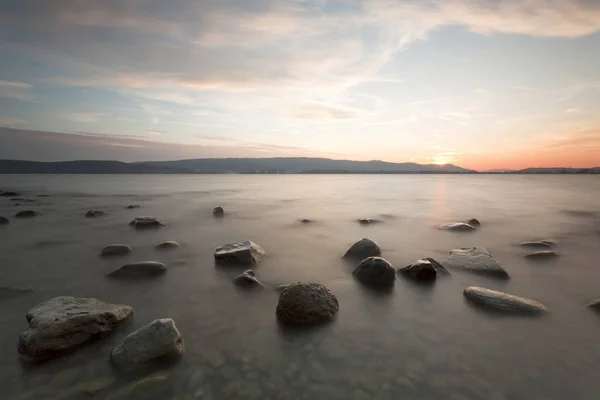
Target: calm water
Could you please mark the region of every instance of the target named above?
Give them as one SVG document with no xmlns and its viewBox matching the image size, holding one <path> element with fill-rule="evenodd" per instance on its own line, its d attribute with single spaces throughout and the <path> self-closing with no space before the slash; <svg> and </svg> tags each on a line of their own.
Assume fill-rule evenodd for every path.
<svg viewBox="0 0 600 400">
<path fill-rule="evenodd" d="M 0 188 L 21 191 L 36 202 L 17 207 L 8 198 L 0 198 L 0 214 L 11 218 L 10 225 L 0 227 L 0 285 L 33 285 L 34 292 L 18 297 L 0 299 L 0 397 L 4 399 L 324 399 L 600 399 L 600 318 L 584 306 L 600 294 L 600 178 L 592 176 L 128 176 L 0 176 Z M 19 334 L 28 327 L 23 315 L 37 303 L 58 295 L 93 297 L 109 302 L 134 306 L 135 318 L 116 333 L 73 354 L 38 366 L 22 363 L 16 349 Z M 366 236 L 379 243 L 385 256 L 396 268 L 426 256 L 443 261 L 450 248 L 482 245 L 505 266 L 513 279 L 500 281 L 453 270 L 451 279 L 441 279 L 432 287 L 417 286 L 400 278 L 391 293 L 381 295 L 365 289 L 352 278 L 352 267 L 339 259 L 351 244 Z M 230 281 L 240 270 L 214 266 L 213 251 L 219 244 L 253 239 L 269 253 L 255 269 L 257 276 L 267 287 L 306 279 L 326 284 L 339 297 L 340 311 L 333 324 L 299 333 L 281 329 L 275 321 L 276 291 L 240 292 Z M 173 318 L 184 338 L 186 350 L 179 364 L 155 367 L 152 371 L 118 371 L 109 364 L 110 349 L 129 332 L 161 316 Z M 467 285 L 478 285 L 543 301 L 552 313 L 539 319 L 488 316 L 465 303 L 462 292 Z M 165 276 L 145 282 L 125 283 L 106 279 L 104 275 L 129 261 L 159 260 L 171 267 Z M 525 251 L 514 244 L 527 239 L 556 239 L 561 257 L 555 262 L 534 265 L 523 258 Z M 473 234 L 456 234 L 436 230 L 435 225 L 477 217 L 484 225 Z M 168 225 L 159 230 L 138 232 L 128 226 L 129 221 L 140 215 L 156 216 Z M 128 257 L 107 259 L 97 257 L 104 244 L 126 243 L 135 249 Z M 164 240 L 178 240 L 184 247 L 172 252 L 156 252 L 152 246 Z M 25 207 L 41 211 L 44 215 L 24 221 L 11 217 Z M 119 391 L 149 373 L 156 373 L 128 395 Z M 360 227 L 354 220 L 362 216 L 383 219 L 381 224 Z M 107 216 L 88 220 L 83 215 L 91 207 L 108 212 Z M 221 204 L 228 214 L 222 221 L 212 218 L 211 210 Z M 298 218 L 314 218 L 318 223 L 302 226 Z M 125 210 L 128 204 L 141 204 L 141 209 Z"/>
</svg>

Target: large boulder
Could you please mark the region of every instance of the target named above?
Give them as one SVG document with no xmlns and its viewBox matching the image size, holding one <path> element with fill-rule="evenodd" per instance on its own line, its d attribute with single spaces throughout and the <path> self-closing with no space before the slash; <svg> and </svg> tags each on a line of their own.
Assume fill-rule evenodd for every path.
<svg viewBox="0 0 600 400">
<path fill-rule="evenodd" d="M 390 263 L 384 259 L 379 257 L 368 257 L 360 262 L 353 272 L 353 275 L 359 280 L 367 285 L 383 287 L 387 287 L 393 285 L 396 278 L 394 269 Z"/>
<path fill-rule="evenodd" d="M 424 259 L 420 259 L 413 263 L 399 269 L 398 272 L 399 273 L 406 277 L 421 281 L 430 281 L 435 280 L 438 276 L 449 275 L 449 272 L 437 261 L 431 258 L 426 258 Z"/>
<path fill-rule="evenodd" d="M 64 296 L 51 299 L 37 305 L 26 314 L 26 318 L 29 323 L 29 328 L 19 336 L 18 352 L 36 359 L 45 359 L 74 350 L 99 335 L 111 332 L 115 326 L 130 316 L 134 312 L 131 306 L 105 303 L 93 298 L 77 298 Z"/>
<path fill-rule="evenodd" d="M 29 293 L 33 291 L 33 287 L 25 285 L 20 285 L 16 286 L 4 286 L 0 287 L 0 298 L 7 297 L 11 297 L 18 296 L 24 294 Z"/>
<path fill-rule="evenodd" d="M 244 288 L 264 288 L 264 285 L 257 279 L 253 270 L 247 270 L 241 274 L 237 276 L 233 279 L 233 283 L 238 286 Z"/>
<path fill-rule="evenodd" d="M 264 257 L 266 253 L 259 245 L 251 241 L 246 241 L 242 242 L 239 242 L 227 244 L 220 246 L 215 250 L 214 255 L 215 260 L 220 263 L 226 264 L 249 265 L 258 263 L 262 257 Z"/>
<path fill-rule="evenodd" d="M 87 211 L 85 215 L 86 218 L 93 218 L 103 216 L 105 215 L 105 212 L 100 210 L 92 210 L 94 209 Z"/>
<path fill-rule="evenodd" d="M 155 244 L 155 249 L 160 250 L 170 250 L 175 249 L 181 247 L 179 243 L 175 241 L 164 241 L 160 243 L 156 245 Z"/>
<path fill-rule="evenodd" d="M 470 232 L 476 230 L 476 227 L 473 226 L 467 223 L 461 222 L 451 222 L 453 223 L 448 223 L 441 226 L 440 225 L 440 229 L 448 231 L 459 232 Z"/>
<path fill-rule="evenodd" d="M 376 257 L 381 255 L 381 250 L 379 246 L 373 241 L 367 238 L 363 238 L 357 242 L 352 245 L 347 251 L 343 257 L 352 259 L 361 260 L 370 257 Z"/>
<path fill-rule="evenodd" d="M 223 207 L 219 206 L 213 209 L 213 216 L 217 217 L 218 218 L 222 218 L 224 215 L 224 211 Z"/>
<path fill-rule="evenodd" d="M 9 223 L 9 219 L 3 216 L 0 216 L 0 225 L 10 224 Z"/>
<path fill-rule="evenodd" d="M 149 229 L 158 228 L 165 225 L 155 217 L 144 216 L 140 217 L 133 218 L 135 219 L 128 224 L 135 229 Z"/>
<path fill-rule="evenodd" d="M 542 304 L 533 300 L 516 296 L 502 292 L 479 287 L 470 286 L 463 291 L 464 295 L 471 303 L 488 311 L 506 314 L 521 315 L 540 315 L 547 312 L 547 308 Z"/>
<path fill-rule="evenodd" d="M 37 216 L 41 215 L 41 213 L 37 211 L 31 210 L 24 210 L 15 214 L 15 217 L 18 218 L 28 218 Z"/>
<path fill-rule="evenodd" d="M 105 256 L 123 255 L 126 254 L 130 253 L 132 250 L 130 246 L 129 245 L 121 244 L 109 244 L 111 245 L 106 245 L 102 250 L 100 255 L 104 257 Z"/>
<path fill-rule="evenodd" d="M 111 362 L 117 365 L 146 363 L 145 362 L 166 358 L 172 358 L 182 355 L 184 348 L 183 340 L 181 335 L 172 319 L 165 318 L 155 320 L 127 336 L 121 343 L 112 350 L 111 355 Z"/>
<path fill-rule="evenodd" d="M 527 259 L 536 261 L 540 260 L 549 260 L 554 259 L 558 257 L 558 255 L 556 252 L 548 250 L 544 250 L 528 254 L 525 256 Z"/>
<path fill-rule="evenodd" d="M 150 277 L 166 273 L 167 268 L 165 264 L 155 261 L 144 261 L 124 265 L 118 269 L 106 275 L 115 278 L 139 278 Z"/>
<path fill-rule="evenodd" d="M 317 283 L 309 282 L 304 283 L 300 282 L 289 285 L 283 290 L 280 295 L 276 308 L 276 314 L 278 318 L 282 323 L 292 325 L 313 325 L 329 321 L 334 318 L 339 309 L 339 304 L 335 295 L 325 286 Z"/>
<path fill-rule="evenodd" d="M 535 248 L 542 249 L 546 249 L 550 248 L 554 246 L 554 242 L 549 240 L 537 240 L 533 241 L 529 241 L 521 242 L 519 245 L 523 247 Z"/>
<path fill-rule="evenodd" d="M 448 267 L 460 268 L 468 271 L 505 279 L 509 278 L 507 271 L 503 268 L 502 264 L 492 257 L 488 251 L 482 247 L 471 247 L 451 250 L 449 257 L 445 260 L 444 265 Z"/>
</svg>

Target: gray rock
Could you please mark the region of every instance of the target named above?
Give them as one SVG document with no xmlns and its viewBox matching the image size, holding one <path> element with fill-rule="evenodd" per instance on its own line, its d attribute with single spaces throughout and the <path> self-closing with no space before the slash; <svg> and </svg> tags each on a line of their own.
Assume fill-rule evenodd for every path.
<svg viewBox="0 0 600 400">
<path fill-rule="evenodd" d="M 358 223 L 362 225 L 368 225 L 380 223 L 381 221 L 377 219 L 371 218 L 361 218 L 357 220 Z"/>
<path fill-rule="evenodd" d="M 473 304 L 489 311 L 517 315 L 540 315 L 547 312 L 547 308 L 542 304 L 533 300 L 516 296 L 502 292 L 479 287 L 469 286 L 464 291 L 464 296 Z"/>
<path fill-rule="evenodd" d="M 105 256 L 122 255 L 130 253 L 132 250 L 130 246 L 129 245 L 121 244 L 109 244 L 111 245 L 106 245 L 102 250 L 100 255 Z"/>
<path fill-rule="evenodd" d="M 519 245 L 524 247 L 537 248 L 545 249 L 550 248 L 554 246 L 554 242 L 553 242 L 549 240 L 539 240 L 535 241 L 529 241 L 521 242 Z"/>
<path fill-rule="evenodd" d="M 278 303 L 276 307 L 276 314 L 279 320 L 284 324 L 297 325 L 313 325 L 323 323 L 331 320 L 335 316 L 339 309 L 339 304 L 337 298 L 328 288 L 321 284 L 309 282 L 305 283 L 298 282 L 290 285 L 281 292 Z"/>
<path fill-rule="evenodd" d="M 155 261 L 144 261 L 124 265 L 118 269 L 108 274 L 107 276 L 117 278 L 137 278 L 150 277 L 165 273 L 167 269 L 166 265 L 162 263 Z"/>
<path fill-rule="evenodd" d="M 26 318 L 29 323 L 29 329 L 20 335 L 18 349 L 20 353 L 36 359 L 45 359 L 76 349 L 98 335 L 110 332 L 121 322 L 130 316 L 134 312 L 130 306 L 105 303 L 93 298 L 78 298 L 63 296 L 51 299 L 37 305 L 26 314 Z"/>
<path fill-rule="evenodd" d="M 600 299 L 597 299 L 588 304 L 588 307 L 595 311 L 600 312 Z"/>
<path fill-rule="evenodd" d="M 127 385 L 120 388 L 116 391 L 108 394 L 103 400 L 123 400 L 157 398 L 171 398 L 162 392 L 164 392 L 172 388 L 172 383 L 169 378 L 169 375 L 163 372 L 160 372 L 141 378 Z"/>
<path fill-rule="evenodd" d="M 528 254 L 525 256 L 527 259 L 534 260 L 547 260 L 554 259 L 559 256 L 556 252 L 548 250 L 543 250 L 545 251 L 539 251 L 532 253 Z"/>
<path fill-rule="evenodd" d="M 176 327 L 172 319 L 165 318 L 155 320 L 127 336 L 121 343 L 112 350 L 111 355 L 111 362 L 117 365 L 130 364 L 137 364 L 159 359 L 175 357 L 182 355 L 184 349 L 182 336 Z"/>
<path fill-rule="evenodd" d="M 5 297 L 11 297 L 20 295 L 32 292 L 33 291 L 33 287 L 24 285 L 20 285 L 18 286 L 6 286 L 0 287 L 0 298 Z"/>
<path fill-rule="evenodd" d="M 440 225 L 440 229 L 448 231 L 459 232 L 470 232 L 475 230 L 477 229 L 473 226 L 463 222 L 451 222 L 453 223 L 448 223 L 441 226 Z"/>
<path fill-rule="evenodd" d="M 360 262 L 353 272 L 353 275 L 362 282 L 369 285 L 384 287 L 393 285 L 396 278 L 395 270 L 389 262 L 382 258 L 378 257 L 368 257 Z"/>
<path fill-rule="evenodd" d="M 360 260 L 370 257 L 375 257 L 381 255 L 381 250 L 379 246 L 373 241 L 367 238 L 364 238 L 359 241 L 353 244 L 347 251 L 343 257 L 346 258 L 350 258 Z"/>
<path fill-rule="evenodd" d="M 0 225 L 10 224 L 8 223 L 10 223 L 9 219 L 3 216 L 0 216 Z"/>
<path fill-rule="evenodd" d="M 136 204 L 131 204 L 133 205 L 129 205 L 125 208 L 128 209 L 135 209 L 140 208 L 140 205 Z"/>
<path fill-rule="evenodd" d="M 164 225 L 164 224 L 154 217 L 143 216 L 141 217 L 137 217 L 128 224 L 135 229 L 149 229 L 158 228 Z"/>
<path fill-rule="evenodd" d="M 508 279 L 509 275 L 500 263 L 492 257 L 486 249 L 482 247 L 473 247 L 471 248 L 463 248 L 450 251 L 450 256 L 444 261 L 444 266 L 448 267 L 459 268 L 472 272 L 487 275 L 494 277 Z"/>
<path fill-rule="evenodd" d="M 24 210 L 22 211 L 21 211 L 16 214 L 15 215 L 16 218 L 27 218 L 31 217 L 40 216 L 41 214 L 40 212 L 32 210 Z"/>
<path fill-rule="evenodd" d="M 265 256 L 265 251 L 257 244 L 251 241 L 243 241 L 245 242 L 240 242 L 223 245 L 217 248 L 214 253 L 214 257 L 217 262 L 221 263 L 243 265 L 257 264 L 261 258 Z"/>
<path fill-rule="evenodd" d="M 213 209 L 213 216 L 218 217 L 220 217 L 219 218 L 224 216 L 224 209 L 222 207 L 218 206 Z"/>
<path fill-rule="evenodd" d="M 276 291 L 281 293 L 283 290 L 290 286 L 289 284 L 281 284 L 283 285 L 279 285 L 275 287 L 275 289 Z"/>
<path fill-rule="evenodd" d="M 240 287 L 247 288 L 264 288 L 264 285 L 255 277 L 255 273 L 251 270 L 247 270 L 233 279 L 233 283 Z"/>
<path fill-rule="evenodd" d="M 303 224 L 309 224 L 315 222 L 314 220 L 303 218 L 305 219 L 300 219 L 300 222 Z"/>
<path fill-rule="evenodd" d="M 449 275 L 449 273 L 442 265 L 432 258 L 427 258 L 423 259 L 420 259 L 411 264 L 399 269 L 398 272 L 405 276 L 416 280 L 427 281 L 435 280 L 437 276 Z"/>
<path fill-rule="evenodd" d="M 85 217 L 88 218 L 93 218 L 103 216 L 105 215 L 105 212 L 100 210 L 90 210 L 86 212 Z"/>
<path fill-rule="evenodd" d="M 475 218 L 470 218 L 470 219 L 466 221 L 466 223 L 472 226 L 477 228 L 481 226 L 481 224 L 479 220 Z"/>
<path fill-rule="evenodd" d="M 0 191 L 0 196 L 3 197 L 13 197 L 20 196 L 21 194 L 17 192 L 11 191 Z"/>
<path fill-rule="evenodd" d="M 181 247 L 179 243 L 175 241 L 163 241 L 155 246 L 155 249 L 160 250 L 168 250 L 175 249 Z"/>
</svg>

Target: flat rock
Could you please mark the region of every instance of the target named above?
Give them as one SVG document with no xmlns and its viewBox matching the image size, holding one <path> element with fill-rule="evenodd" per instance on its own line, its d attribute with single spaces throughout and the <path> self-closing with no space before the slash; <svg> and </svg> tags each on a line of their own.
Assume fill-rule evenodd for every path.
<svg viewBox="0 0 600 400">
<path fill-rule="evenodd" d="M 111 332 L 121 322 L 134 313 L 131 306 L 105 303 L 93 298 L 78 298 L 62 296 L 53 298 L 37 305 L 26 314 L 26 318 L 29 323 L 29 328 L 20 335 L 18 349 L 20 353 L 36 359 L 45 359 L 75 350 L 98 335 Z"/>
<path fill-rule="evenodd" d="M 10 224 L 8 223 L 10 223 L 9 219 L 3 216 L 0 216 L 0 225 Z"/>
<path fill-rule="evenodd" d="M 360 262 L 353 272 L 353 275 L 360 281 L 368 285 L 384 287 L 393 285 L 396 278 L 396 272 L 390 263 L 381 257 L 368 257 Z"/>
<path fill-rule="evenodd" d="M 363 238 L 357 242 L 352 245 L 347 251 L 343 257 L 346 258 L 350 258 L 360 260 L 370 257 L 376 257 L 381 255 L 381 250 L 379 246 L 373 241 L 367 238 Z"/>
<path fill-rule="evenodd" d="M 33 287 L 24 285 L 19 285 L 15 286 L 4 286 L 0 287 L 0 298 L 7 297 L 11 297 L 18 296 L 24 294 L 29 293 L 33 291 Z"/>
<path fill-rule="evenodd" d="M 224 216 L 224 211 L 223 207 L 218 206 L 213 209 L 213 216 L 218 217 L 220 217 L 219 218 Z"/>
<path fill-rule="evenodd" d="M 410 278 L 421 281 L 430 281 L 434 280 L 439 276 L 449 275 L 449 272 L 437 261 L 431 258 L 426 258 L 424 259 L 420 259 L 413 263 L 399 269 L 398 268 L 398 273 Z"/>
<path fill-rule="evenodd" d="M 27 218 L 31 217 L 40 216 L 41 214 L 40 212 L 32 210 L 24 210 L 15 214 L 15 217 L 18 218 Z"/>
<path fill-rule="evenodd" d="M 131 204 L 133 205 L 129 205 L 125 208 L 128 209 L 135 209 L 140 208 L 140 205 L 136 204 Z"/>
<path fill-rule="evenodd" d="M 160 243 L 156 245 L 155 244 L 155 249 L 160 250 L 169 250 L 179 248 L 181 247 L 179 243 L 175 241 L 164 241 Z"/>
<path fill-rule="evenodd" d="M 111 245 L 106 245 L 102 250 L 100 255 L 103 256 L 107 256 L 122 255 L 130 253 L 132 250 L 130 246 L 129 245 L 121 244 L 109 244 Z"/>
<path fill-rule="evenodd" d="M 227 244 L 220 246 L 215 250 L 214 255 L 215 260 L 220 263 L 243 265 L 257 264 L 261 258 L 265 256 L 265 251 L 257 244 L 251 241 L 245 241 L 243 242 L 239 242 Z"/>
<path fill-rule="evenodd" d="M 157 218 L 153 217 L 145 216 L 141 216 L 143 217 L 139 217 L 133 218 L 135 219 L 128 224 L 135 229 L 149 229 L 158 228 L 164 225 L 164 224 L 160 222 Z"/>
<path fill-rule="evenodd" d="M 21 195 L 20 193 L 12 191 L 0 191 L 0 196 L 3 197 L 16 197 Z"/>
<path fill-rule="evenodd" d="M 481 224 L 479 220 L 475 218 L 471 218 L 467 220 L 466 223 L 472 226 L 477 228 L 481 226 Z"/>
<path fill-rule="evenodd" d="M 501 263 L 494 259 L 486 249 L 482 247 L 471 247 L 451 250 L 449 257 L 444 261 L 444 266 L 448 267 L 459 268 L 472 272 L 499 278 L 508 279 L 509 275 L 503 267 Z"/>
<path fill-rule="evenodd" d="M 529 241 L 521 242 L 519 245 L 523 247 L 536 248 L 544 249 L 551 248 L 555 245 L 555 243 L 549 240 L 538 240 L 536 241 Z"/>
<path fill-rule="evenodd" d="M 381 221 L 377 219 L 371 218 L 359 218 L 358 220 L 357 218 L 357 222 L 362 225 L 368 225 L 380 223 Z"/>
<path fill-rule="evenodd" d="M 588 304 L 588 307 L 595 311 L 600 312 L 600 299 L 597 299 Z"/>
<path fill-rule="evenodd" d="M 548 250 L 544 250 L 528 254 L 525 256 L 527 259 L 534 260 L 547 260 L 554 259 L 558 257 L 558 255 L 556 252 Z"/>
<path fill-rule="evenodd" d="M 448 231 L 459 232 L 470 232 L 475 230 L 477 229 L 473 226 L 469 224 L 462 222 L 451 222 L 453 223 L 448 223 L 441 226 L 440 225 L 440 229 Z"/>
<path fill-rule="evenodd" d="M 470 286 L 464 290 L 464 296 L 472 303 L 486 310 L 505 314 L 520 315 L 540 315 L 547 312 L 547 308 L 542 304 L 536 301 L 502 292 L 479 287 Z"/>
<path fill-rule="evenodd" d="M 88 218 L 93 218 L 103 216 L 106 214 L 104 211 L 98 210 L 90 210 L 86 212 L 85 217 Z"/>
<path fill-rule="evenodd" d="M 181 356 L 184 350 L 183 340 L 181 335 L 172 319 L 165 318 L 155 320 L 127 336 L 121 343 L 112 350 L 111 355 L 111 362 L 117 365 L 130 364 L 137 364 L 165 358 L 169 358 Z"/>
<path fill-rule="evenodd" d="M 114 271 L 108 274 L 107 276 L 117 278 L 139 278 L 150 277 L 166 273 L 167 268 L 165 264 L 155 261 L 143 261 L 125 265 Z"/>
<path fill-rule="evenodd" d="M 276 308 L 276 313 L 277 317 L 282 323 L 292 325 L 315 325 L 329 321 L 334 318 L 339 309 L 339 304 L 335 295 L 325 286 L 317 283 L 309 282 L 299 282 L 290 285 L 281 292 Z"/>
<path fill-rule="evenodd" d="M 237 276 L 233 279 L 233 283 L 240 287 L 245 288 L 264 288 L 264 285 L 257 279 L 253 270 L 247 270 L 241 274 Z"/>
</svg>

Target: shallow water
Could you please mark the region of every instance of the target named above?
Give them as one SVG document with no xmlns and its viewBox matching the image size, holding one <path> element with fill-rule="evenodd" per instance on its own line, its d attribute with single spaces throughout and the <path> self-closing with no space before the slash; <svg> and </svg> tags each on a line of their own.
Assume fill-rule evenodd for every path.
<svg viewBox="0 0 600 400">
<path fill-rule="evenodd" d="M 0 189 L 20 191 L 34 202 L 17 206 L 9 198 L 0 198 L 0 215 L 10 217 L 10 225 L 0 227 L 0 285 L 32 285 L 34 292 L 0 300 L 0 399 L 237 399 L 600 399 L 597 375 L 600 368 L 600 318 L 584 306 L 600 296 L 600 178 L 593 176 L 437 176 L 391 175 L 343 176 L 261 175 L 23 176 L 0 175 Z M 37 303 L 58 295 L 94 297 L 107 302 L 130 304 L 136 316 L 115 333 L 70 355 L 36 366 L 22 361 L 16 349 L 19 334 L 28 327 L 23 315 Z M 280 328 L 275 319 L 276 291 L 241 292 L 230 282 L 241 270 L 214 266 L 213 251 L 219 244 L 250 239 L 261 245 L 269 254 L 255 269 L 258 278 L 269 287 L 301 280 L 312 280 L 327 285 L 338 297 L 341 309 L 334 323 L 304 332 Z M 506 282 L 451 269 L 452 275 L 424 288 L 399 277 L 391 293 L 378 293 L 364 288 L 352 278 L 352 266 L 340 259 L 349 246 L 364 236 L 379 242 L 385 258 L 398 268 L 426 256 L 442 262 L 451 248 L 483 246 L 504 265 L 512 278 Z M 111 348 L 132 330 L 162 316 L 174 319 L 185 340 L 185 354 L 178 363 L 134 371 L 116 371 L 108 361 Z M 536 319 L 491 316 L 466 304 L 461 291 L 472 284 L 531 298 L 546 304 L 551 313 Z M 104 276 L 128 261 L 165 261 L 170 270 L 160 278 L 139 282 L 118 282 Z M 515 245 L 530 239 L 556 239 L 560 258 L 538 264 L 525 260 L 526 250 Z M 483 226 L 475 233 L 450 233 L 435 229 L 438 224 L 478 217 Z M 137 232 L 127 225 L 135 216 L 154 215 L 167 224 L 159 230 Z M 104 244 L 125 243 L 134 247 L 129 256 L 102 259 L 98 256 Z M 177 240 L 183 248 L 159 253 L 152 246 L 164 240 Z M 129 393 L 118 391 L 149 373 L 159 373 Z M 39 210 L 42 216 L 20 220 L 12 216 L 21 209 Z M 361 226 L 355 220 L 364 216 L 383 220 L 379 225 Z M 226 219 L 214 219 L 211 212 L 216 204 L 225 207 Z M 83 216 L 91 208 L 107 211 L 107 216 L 89 219 Z M 300 224 L 299 218 L 315 219 L 315 224 Z M 140 204 L 140 209 L 126 210 L 128 204 Z"/>
</svg>

